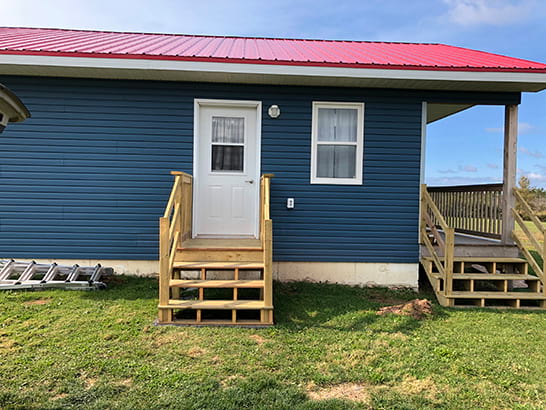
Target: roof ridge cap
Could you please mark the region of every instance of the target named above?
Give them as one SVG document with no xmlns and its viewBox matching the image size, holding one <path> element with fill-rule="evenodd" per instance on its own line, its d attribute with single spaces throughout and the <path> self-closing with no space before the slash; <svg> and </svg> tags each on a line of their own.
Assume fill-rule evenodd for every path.
<svg viewBox="0 0 546 410">
<path fill-rule="evenodd" d="M 314 42 L 352 43 L 390 44 L 425 45 L 442 45 L 441 43 L 427 42 L 415 42 L 393 41 L 363 40 L 331 39 L 309 38 L 283 37 L 251 36 L 221 35 L 198 34 L 176 33 L 143 32 L 135 31 L 122 31 L 108 30 L 86 29 L 61 28 L 51 27 L 24 27 L 0 26 L 0 29 L 42 30 L 93 33 L 124 34 L 137 34 L 155 36 L 168 36 L 191 37 L 214 38 L 239 39 L 258 40 L 280 40 Z"/>
</svg>

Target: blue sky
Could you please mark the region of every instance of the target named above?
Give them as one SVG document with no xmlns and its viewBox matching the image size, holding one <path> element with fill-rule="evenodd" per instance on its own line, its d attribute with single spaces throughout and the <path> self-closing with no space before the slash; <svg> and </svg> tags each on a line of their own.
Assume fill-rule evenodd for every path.
<svg viewBox="0 0 546 410">
<path fill-rule="evenodd" d="M 546 0 L 375 0 L 337 1 L 325 0 L 228 1 L 206 0 L 199 1 L 173 0 L 140 1 L 136 0 L 19 0 L 15 2 L 3 2 L 0 17 L 0 26 L 51 27 L 130 31 L 252 36 L 427 42 L 444 43 L 539 61 L 546 62 Z M 503 107 L 476 107 L 428 126 L 426 180 L 429 185 L 500 182 L 502 174 Z M 520 126 L 518 164 L 518 173 L 529 177 L 533 185 L 546 188 L 546 91 L 541 93 L 524 93 L 520 110 Z"/>
</svg>

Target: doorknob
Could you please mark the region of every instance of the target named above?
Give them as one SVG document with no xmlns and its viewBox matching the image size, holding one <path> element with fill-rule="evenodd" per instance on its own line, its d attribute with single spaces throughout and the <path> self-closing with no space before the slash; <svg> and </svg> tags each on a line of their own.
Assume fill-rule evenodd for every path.
<svg viewBox="0 0 546 410">
<path fill-rule="evenodd" d="M 244 181 L 250 184 L 253 184 L 254 182 L 254 180 L 246 180 L 248 181 Z"/>
</svg>

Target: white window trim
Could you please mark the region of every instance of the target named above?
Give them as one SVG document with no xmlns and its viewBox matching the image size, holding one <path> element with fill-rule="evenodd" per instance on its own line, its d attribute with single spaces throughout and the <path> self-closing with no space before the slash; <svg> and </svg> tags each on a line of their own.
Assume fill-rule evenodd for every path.
<svg viewBox="0 0 546 410">
<path fill-rule="evenodd" d="M 318 101 L 313 103 L 312 110 L 312 133 L 311 156 L 311 184 L 325 184 L 348 185 L 362 185 L 363 161 L 364 106 L 364 103 L 334 102 L 322 102 Z M 317 134 L 318 130 L 318 108 L 351 108 L 357 110 L 357 129 L 356 152 L 356 162 L 355 166 L 356 178 L 328 178 L 316 176 L 317 168 L 316 169 L 318 144 L 337 145 L 351 145 L 351 142 L 323 142 L 319 143 Z"/>
</svg>

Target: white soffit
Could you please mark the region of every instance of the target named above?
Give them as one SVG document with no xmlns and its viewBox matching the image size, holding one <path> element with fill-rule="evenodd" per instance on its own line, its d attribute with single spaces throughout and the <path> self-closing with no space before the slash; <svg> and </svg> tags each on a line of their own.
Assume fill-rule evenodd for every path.
<svg viewBox="0 0 546 410">
<path fill-rule="evenodd" d="M 410 69 L 406 70 L 313 66 L 227 63 L 141 59 L 99 58 L 54 56 L 12 55 L 2 54 L 0 58 L 0 74 L 11 75 L 53 76 L 95 78 L 179 81 L 228 82 L 256 84 L 301 85 L 387 88 L 475 91 L 506 91 L 510 92 L 535 91 L 546 89 L 546 73 L 510 72 L 492 72 L 424 70 Z"/>
</svg>

